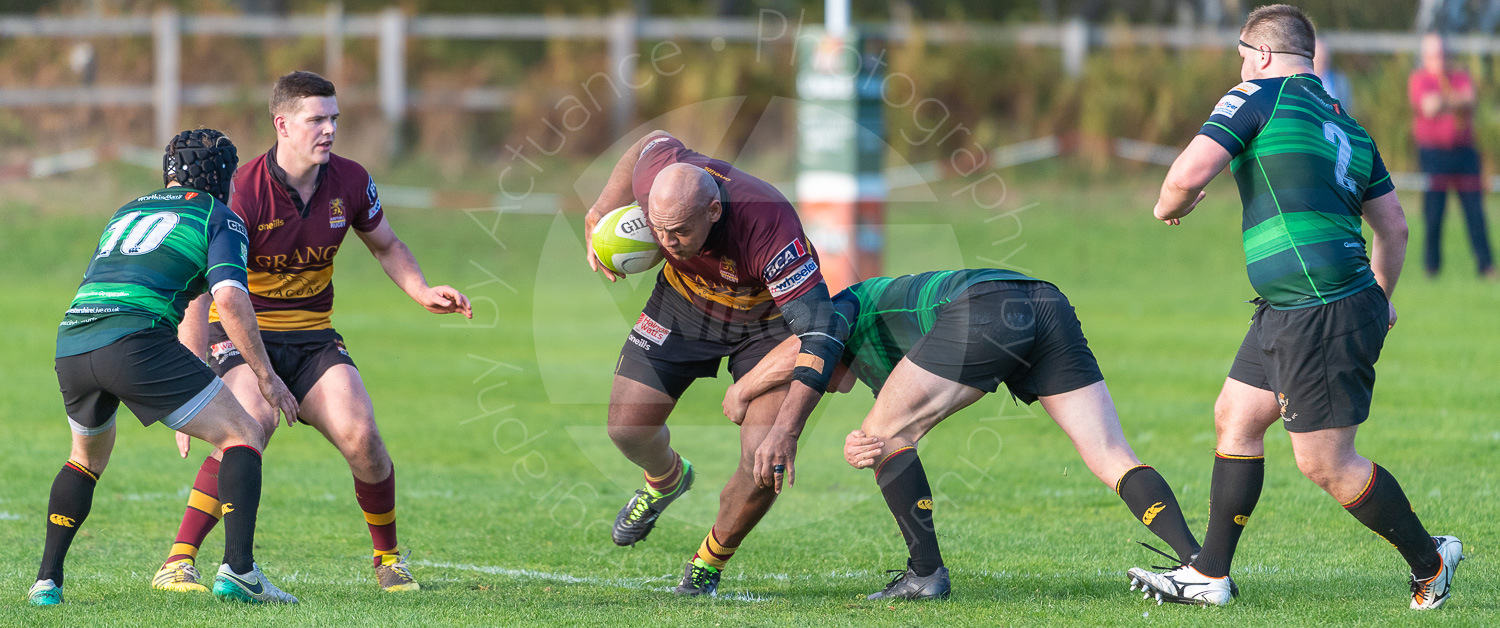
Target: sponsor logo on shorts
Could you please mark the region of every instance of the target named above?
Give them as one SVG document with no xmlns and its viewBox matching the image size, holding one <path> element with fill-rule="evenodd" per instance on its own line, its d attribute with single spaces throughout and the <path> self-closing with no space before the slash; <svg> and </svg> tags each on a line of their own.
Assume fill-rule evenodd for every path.
<svg viewBox="0 0 1500 628">
<path fill-rule="evenodd" d="M 1232 95 L 1225 95 L 1217 104 L 1210 115 L 1221 115 L 1227 118 L 1232 118 L 1243 105 L 1245 103 L 1245 99 L 1241 97 Z"/>
<path fill-rule="evenodd" d="M 335 340 L 335 345 L 337 349 L 342 355 L 346 356 L 350 355 L 343 341 L 341 340 Z"/>
<path fill-rule="evenodd" d="M 815 260 L 809 259 L 801 266 L 795 269 L 783 279 L 768 286 L 768 290 L 773 297 L 779 297 L 791 292 L 800 286 L 816 273 L 818 266 Z"/>
<path fill-rule="evenodd" d="M 1157 502 L 1146 510 L 1141 519 L 1142 523 L 1149 526 L 1160 512 L 1165 509 L 1165 505 L 1161 502 Z"/>
<path fill-rule="evenodd" d="M 1248 516 L 1244 515 L 1236 515 L 1233 519 L 1234 523 L 1243 527 L 1248 524 Z"/>
<path fill-rule="evenodd" d="M 916 508 L 929 511 L 933 510 L 933 501 L 930 499 L 921 499 L 916 502 Z"/>
<path fill-rule="evenodd" d="M 346 221 L 344 209 L 344 201 L 340 198 L 336 198 L 330 201 L 330 228 L 344 228 L 346 225 Z"/>
<path fill-rule="evenodd" d="M 1280 416 L 1284 422 L 1289 422 L 1294 420 L 1298 417 L 1298 413 L 1292 413 L 1288 418 L 1287 411 L 1289 402 L 1284 393 L 1278 393 L 1278 403 L 1280 407 Z"/>
<path fill-rule="evenodd" d="M 248 237 L 248 234 L 245 226 L 241 223 L 235 220 L 226 220 L 228 227 L 232 230 Z"/>
<path fill-rule="evenodd" d="M 645 314 L 642 313 L 632 331 L 653 342 L 660 347 L 671 332 L 671 330 L 661 325 Z"/>
<path fill-rule="evenodd" d="M 217 360 L 218 364 L 222 365 L 230 357 L 241 355 L 232 341 L 225 341 L 213 344 L 210 348 L 210 358 Z"/>
<path fill-rule="evenodd" d="M 763 269 L 762 274 L 764 281 L 771 282 L 784 270 L 806 255 L 807 251 L 799 238 L 789 243 L 771 259 Z"/>
<path fill-rule="evenodd" d="M 59 514 L 50 514 L 49 517 L 50 522 L 57 525 L 71 528 L 75 527 L 75 519 Z"/>
<path fill-rule="evenodd" d="M 727 258 L 721 259 L 720 274 L 727 281 L 735 282 L 739 281 L 737 273 L 737 266 L 734 260 Z"/>
<path fill-rule="evenodd" d="M 638 339 L 634 334 L 628 336 L 628 340 L 633 344 L 643 349 L 644 350 L 648 351 L 652 348 L 645 340 Z"/>
</svg>

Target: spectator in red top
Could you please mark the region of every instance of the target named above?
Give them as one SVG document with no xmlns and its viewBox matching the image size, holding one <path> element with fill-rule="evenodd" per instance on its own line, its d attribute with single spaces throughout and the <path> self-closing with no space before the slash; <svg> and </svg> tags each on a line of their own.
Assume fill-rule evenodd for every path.
<svg viewBox="0 0 1500 628">
<path fill-rule="evenodd" d="M 1428 33 L 1421 42 L 1422 66 L 1411 75 L 1409 82 L 1409 97 L 1415 112 L 1414 129 L 1421 170 L 1429 178 L 1423 201 L 1426 235 L 1424 258 L 1425 268 L 1429 276 L 1437 275 L 1441 265 L 1441 231 L 1447 191 L 1451 188 L 1457 192 L 1464 212 L 1479 272 L 1483 276 L 1493 278 L 1495 274 L 1483 208 L 1483 184 L 1480 161 L 1475 147 L 1472 126 L 1475 95 L 1471 79 L 1464 70 L 1446 67 L 1444 42 L 1440 34 Z"/>
</svg>

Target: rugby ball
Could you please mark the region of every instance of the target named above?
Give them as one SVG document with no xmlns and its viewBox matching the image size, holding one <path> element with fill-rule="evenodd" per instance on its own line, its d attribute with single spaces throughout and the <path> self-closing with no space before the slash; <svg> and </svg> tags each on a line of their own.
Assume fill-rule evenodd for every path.
<svg viewBox="0 0 1500 628">
<path fill-rule="evenodd" d="M 663 259 L 658 243 L 647 222 L 643 211 L 638 204 L 631 204 L 612 211 L 599 220 L 592 233 L 592 247 L 596 256 L 605 267 L 618 274 L 632 274 L 649 270 L 659 264 Z"/>
</svg>

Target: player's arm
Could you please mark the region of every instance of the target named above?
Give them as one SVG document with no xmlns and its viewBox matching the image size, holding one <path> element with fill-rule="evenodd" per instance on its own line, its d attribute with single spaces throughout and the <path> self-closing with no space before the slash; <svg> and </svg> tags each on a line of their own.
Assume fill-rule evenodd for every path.
<svg viewBox="0 0 1500 628">
<path fill-rule="evenodd" d="M 625 151 L 613 169 L 597 201 L 591 206 L 586 215 L 584 232 L 585 240 L 586 260 L 592 271 L 601 271 L 612 281 L 616 280 L 616 275 L 600 264 L 591 247 L 592 231 L 599 220 L 611 211 L 634 202 L 633 181 L 635 167 L 648 143 L 657 138 L 671 138 L 671 134 L 657 129 L 641 138 Z"/>
<path fill-rule="evenodd" d="M 1212 179 L 1228 165 L 1233 157 L 1220 143 L 1205 135 L 1197 135 L 1173 163 L 1163 183 L 1158 200 L 1153 210 L 1154 217 L 1172 225 L 1180 224 L 1180 219 L 1189 214 L 1206 195 L 1204 189 Z"/>
<path fill-rule="evenodd" d="M 222 285 L 213 290 L 213 297 L 226 333 L 257 378 L 260 391 L 273 408 L 278 409 L 283 413 L 288 426 L 293 425 L 299 410 L 296 399 L 271 367 L 248 293 L 242 285 Z"/>
<path fill-rule="evenodd" d="M 838 314 L 829 295 L 827 285 L 821 281 L 806 292 L 779 304 L 781 310 L 793 335 L 800 341 L 792 371 L 790 389 L 769 432 L 756 452 L 754 472 L 759 486 L 773 488 L 779 493 L 782 485 L 774 470 L 777 465 L 783 465 L 787 484 L 795 483 L 794 463 L 796 444 L 808 417 L 827 388 L 844 349 L 844 343 L 849 333 L 849 327 Z"/>
<path fill-rule="evenodd" d="M 178 328 L 178 337 L 180 342 L 197 357 L 201 360 L 205 359 L 207 355 L 208 333 L 208 320 L 209 306 L 211 297 L 206 293 L 194 299 L 185 310 L 183 319 Z"/>
<path fill-rule="evenodd" d="M 388 220 L 382 220 L 370 231 L 354 230 L 381 265 L 386 274 L 411 298 L 431 312 L 441 314 L 459 312 L 472 319 L 472 310 L 468 297 L 448 285 L 429 286 L 412 252 L 395 234 Z"/>
<path fill-rule="evenodd" d="M 725 416 L 737 425 L 742 423 L 750 402 L 773 389 L 791 381 L 800 347 L 800 340 L 794 336 L 784 340 L 758 362 L 756 366 L 728 388 L 722 405 Z"/>
<path fill-rule="evenodd" d="M 1362 205 L 1363 217 L 1371 227 L 1370 264 L 1377 281 L 1389 299 L 1393 296 L 1404 262 L 1408 240 L 1408 228 L 1403 209 L 1396 194 L 1393 190 L 1376 198 L 1364 201 Z M 1393 304 L 1390 309 L 1388 326 L 1393 327 L 1396 321 L 1396 313 Z"/>
</svg>

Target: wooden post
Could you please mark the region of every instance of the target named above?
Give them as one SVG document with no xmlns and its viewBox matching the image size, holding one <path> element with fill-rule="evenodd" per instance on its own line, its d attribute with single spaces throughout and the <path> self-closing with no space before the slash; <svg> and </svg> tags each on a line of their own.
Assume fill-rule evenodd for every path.
<svg viewBox="0 0 1500 628">
<path fill-rule="evenodd" d="M 617 96 L 614 100 L 611 113 L 611 127 L 612 137 L 622 137 L 633 128 L 637 103 L 635 89 L 630 86 L 636 83 L 635 73 L 639 60 L 637 52 L 638 22 L 636 14 L 630 11 L 619 11 L 612 16 L 609 28 L 608 47 L 610 68 L 608 72 L 617 86 L 615 90 Z"/>
<path fill-rule="evenodd" d="M 1065 73 L 1070 77 L 1079 77 L 1083 72 L 1089 45 L 1089 26 L 1081 17 L 1074 16 L 1063 23 L 1061 30 L 1061 42 L 1063 62 Z"/>
<path fill-rule="evenodd" d="M 402 125 L 407 104 L 407 90 L 405 78 L 405 52 L 407 28 L 406 18 L 399 8 L 391 7 L 382 12 L 379 24 L 379 54 L 378 83 L 380 107 L 388 130 L 388 154 L 395 155 L 401 152 Z"/>
<path fill-rule="evenodd" d="M 325 62 L 324 71 L 325 77 L 337 85 L 342 81 L 344 25 L 344 10 L 342 2 L 335 0 L 328 3 L 325 13 Z"/>
<path fill-rule="evenodd" d="M 177 128 L 182 97 L 181 90 L 181 17 L 172 7 L 163 7 L 156 12 L 153 21 L 153 36 L 155 69 L 153 99 L 155 110 L 155 129 L 158 146 L 163 146 L 181 130 Z"/>
</svg>

